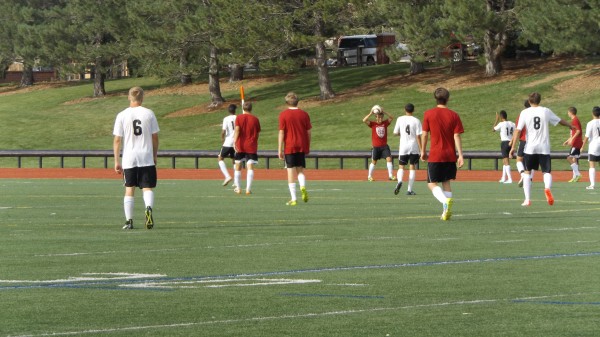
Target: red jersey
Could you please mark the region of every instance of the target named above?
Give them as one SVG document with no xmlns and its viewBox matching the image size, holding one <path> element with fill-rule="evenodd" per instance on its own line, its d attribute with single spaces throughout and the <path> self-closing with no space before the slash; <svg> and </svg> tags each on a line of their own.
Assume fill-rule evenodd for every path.
<svg viewBox="0 0 600 337">
<path fill-rule="evenodd" d="M 576 127 L 577 130 L 570 129 L 570 134 L 571 138 L 575 133 L 578 129 L 580 131 L 579 135 L 573 139 L 572 143 L 572 147 L 579 149 L 581 149 L 583 145 L 582 129 L 581 124 L 578 118 L 574 117 L 571 122 L 572 125 Z"/>
<path fill-rule="evenodd" d="M 381 147 L 387 145 L 387 129 L 390 124 L 390 120 L 384 120 L 381 124 L 374 121 L 370 121 L 368 125 L 372 131 L 372 147 Z"/>
<path fill-rule="evenodd" d="M 308 132 L 312 127 L 308 113 L 298 108 L 291 107 L 281 112 L 279 116 L 279 130 L 283 130 L 284 134 L 284 154 L 303 153 L 306 155 L 310 153 L 310 140 Z"/>
<path fill-rule="evenodd" d="M 257 117 L 251 114 L 245 113 L 237 116 L 235 122 L 235 126 L 238 127 L 239 125 L 239 130 L 238 137 L 235 144 L 237 149 L 240 153 L 256 154 L 258 147 L 258 140 L 261 129 L 259 121 Z"/>
<path fill-rule="evenodd" d="M 464 129 L 460 118 L 457 113 L 447 108 L 436 107 L 425 112 L 423 117 L 422 130 L 429 133 L 431 142 L 428 162 L 456 162 L 457 159 L 454 135 L 463 133 Z"/>
</svg>

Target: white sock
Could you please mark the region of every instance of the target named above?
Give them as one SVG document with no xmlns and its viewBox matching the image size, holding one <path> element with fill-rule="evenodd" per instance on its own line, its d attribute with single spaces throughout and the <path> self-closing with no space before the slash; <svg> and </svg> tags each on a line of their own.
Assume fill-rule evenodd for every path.
<svg viewBox="0 0 600 337">
<path fill-rule="evenodd" d="M 388 176 L 391 177 L 393 176 L 393 163 L 391 162 L 386 162 L 388 171 Z"/>
<path fill-rule="evenodd" d="M 510 165 L 504 165 L 504 172 L 506 176 L 506 181 L 512 181 L 512 177 L 510 171 Z"/>
<path fill-rule="evenodd" d="M 252 184 L 254 176 L 254 170 L 252 169 L 248 169 L 247 171 L 246 186 L 246 190 L 247 192 L 251 191 Z"/>
<path fill-rule="evenodd" d="M 517 169 L 519 173 L 523 173 L 524 171 L 524 166 L 522 162 L 518 161 L 517 160 L 516 165 Z"/>
<path fill-rule="evenodd" d="M 288 184 L 291 197 L 292 202 L 297 200 L 296 195 L 296 184 L 294 183 L 290 183 Z"/>
<path fill-rule="evenodd" d="M 531 181 L 530 174 L 524 173 L 523 176 L 523 188 L 525 199 L 526 200 L 530 200 L 530 192 L 532 183 Z"/>
<path fill-rule="evenodd" d="M 236 188 L 240 188 L 241 171 L 235 170 L 234 173 L 234 183 L 236 186 Z"/>
<path fill-rule="evenodd" d="M 543 178 L 545 189 L 551 189 L 552 185 L 552 175 L 549 173 L 543 173 Z"/>
<path fill-rule="evenodd" d="M 299 173 L 297 176 L 299 186 L 301 187 L 305 187 L 306 185 L 306 178 L 304 174 L 305 173 Z"/>
<path fill-rule="evenodd" d="M 146 207 L 152 207 L 153 209 L 154 203 L 154 192 L 151 190 L 144 190 L 143 192 L 143 196 L 144 202 Z"/>
<path fill-rule="evenodd" d="M 437 186 L 432 189 L 432 193 L 435 198 L 441 203 L 446 203 L 447 198 L 444 192 L 440 186 Z"/>
<path fill-rule="evenodd" d="M 124 207 L 124 211 L 126 220 L 133 219 L 134 201 L 134 197 L 130 196 L 125 196 L 124 199 L 123 203 Z"/>
<path fill-rule="evenodd" d="M 571 165 L 573 172 L 573 176 L 576 177 L 574 176 L 578 176 L 580 175 L 579 166 L 577 163 L 575 163 L 571 164 Z"/>
<path fill-rule="evenodd" d="M 591 186 L 595 186 L 595 181 L 596 169 L 594 168 L 589 168 L 589 178 L 590 184 Z"/>
<path fill-rule="evenodd" d="M 408 191 L 412 191 L 412 187 L 415 181 L 416 177 L 416 170 L 409 170 L 408 188 L 407 189 Z"/>
<path fill-rule="evenodd" d="M 536 171 L 532 170 L 530 172 L 530 180 L 533 181 L 534 177 L 534 172 Z"/>
<path fill-rule="evenodd" d="M 402 182 L 404 173 L 404 170 L 401 168 L 399 168 L 397 172 L 397 180 L 398 182 Z"/>
<path fill-rule="evenodd" d="M 372 162 L 369 166 L 368 175 L 368 177 L 372 177 L 373 172 L 375 168 L 375 166 Z"/>
<path fill-rule="evenodd" d="M 447 199 L 448 198 L 452 198 L 452 194 L 453 195 L 451 191 L 445 191 L 443 192 Z"/>
<path fill-rule="evenodd" d="M 219 164 L 220 169 L 223 174 L 225 178 L 231 178 L 231 177 L 227 169 L 225 162 L 223 160 L 219 160 L 221 161 L 218 161 L 218 166 Z"/>
</svg>

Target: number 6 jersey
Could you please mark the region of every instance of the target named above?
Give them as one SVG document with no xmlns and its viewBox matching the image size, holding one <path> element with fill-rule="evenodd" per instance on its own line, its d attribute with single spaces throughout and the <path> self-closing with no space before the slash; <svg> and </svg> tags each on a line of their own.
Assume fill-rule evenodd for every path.
<svg viewBox="0 0 600 337">
<path fill-rule="evenodd" d="M 152 135 L 159 132 L 157 120 L 153 111 L 141 106 L 136 107 L 130 107 L 122 111 L 117 115 L 113 131 L 113 135 L 122 138 L 123 151 L 122 156 L 122 165 L 123 169 L 127 169 L 137 167 L 154 166 Z"/>
</svg>

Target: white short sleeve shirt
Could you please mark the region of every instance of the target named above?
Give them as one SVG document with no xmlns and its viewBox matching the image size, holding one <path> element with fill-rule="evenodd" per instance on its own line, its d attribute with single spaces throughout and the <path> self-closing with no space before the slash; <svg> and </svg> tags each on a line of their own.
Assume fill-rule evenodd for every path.
<svg viewBox="0 0 600 337">
<path fill-rule="evenodd" d="M 509 121 L 503 121 L 499 123 L 494 127 L 494 130 L 499 132 L 501 141 L 511 141 L 516 125 L 513 122 Z"/>
<path fill-rule="evenodd" d="M 400 134 L 399 155 L 419 154 L 419 149 L 417 139 L 422 133 L 422 125 L 419 119 L 413 116 L 404 115 L 398 118 L 395 125 L 394 130 L 394 134 Z"/>
<path fill-rule="evenodd" d="M 223 147 L 233 147 L 234 141 L 233 135 L 234 137 L 235 123 L 236 115 L 229 115 L 223 119 L 222 128 L 225 132 L 225 136 L 224 140 Z"/>
<path fill-rule="evenodd" d="M 138 107 L 130 107 L 122 111 L 117 115 L 113 131 L 113 135 L 122 138 L 123 153 L 122 154 L 122 165 L 123 169 L 127 169 L 135 167 L 154 166 L 152 135 L 159 132 L 157 120 L 152 110 L 140 106 Z"/>
<path fill-rule="evenodd" d="M 595 156 L 600 156 L 600 119 L 593 119 L 592 121 L 588 122 L 586 126 L 585 137 L 587 137 L 589 141 L 588 146 L 588 153 Z"/>
<path fill-rule="evenodd" d="M 516 129 L 521 130 L 526 126 L 526 145 L 523 151 L 527 154 L 542 154 L 549 155 L 551 150 L 550 145 L 549 128 L 549 124 L 555 126 L 562 120 L 549 109 L 541 106 L 527 108 L 521 112 L 518 124 Z"/>
</svg>

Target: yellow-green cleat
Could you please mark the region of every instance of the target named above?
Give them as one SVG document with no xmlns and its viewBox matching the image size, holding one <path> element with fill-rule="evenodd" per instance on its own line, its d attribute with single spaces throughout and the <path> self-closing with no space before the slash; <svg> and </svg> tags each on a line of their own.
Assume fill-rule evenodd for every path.
<svg viewBox="0 0 600 337">
<path fill-rule="evenodd" d="M 295 206 L 297 205 L 297 201 L 295 200 L 291 200 L 287 202 L 286 205 L 289 206 Z"/>
<path fill-rule="evenodd" d="M 440 220 L 449 221 L 452 215 L 452 211 L 451 211 L 453 203 L 453 198 L 448 198 L 446 203 L 443 204 L 443 212 Z"/>
<path fill-rule="evenodd" d="M 302 199 L 304 202 L 308 202 L 308 200 L 309 200 L 307 191 L 305 187 L 301 187 L 301 195 Z"/>
</svg>

